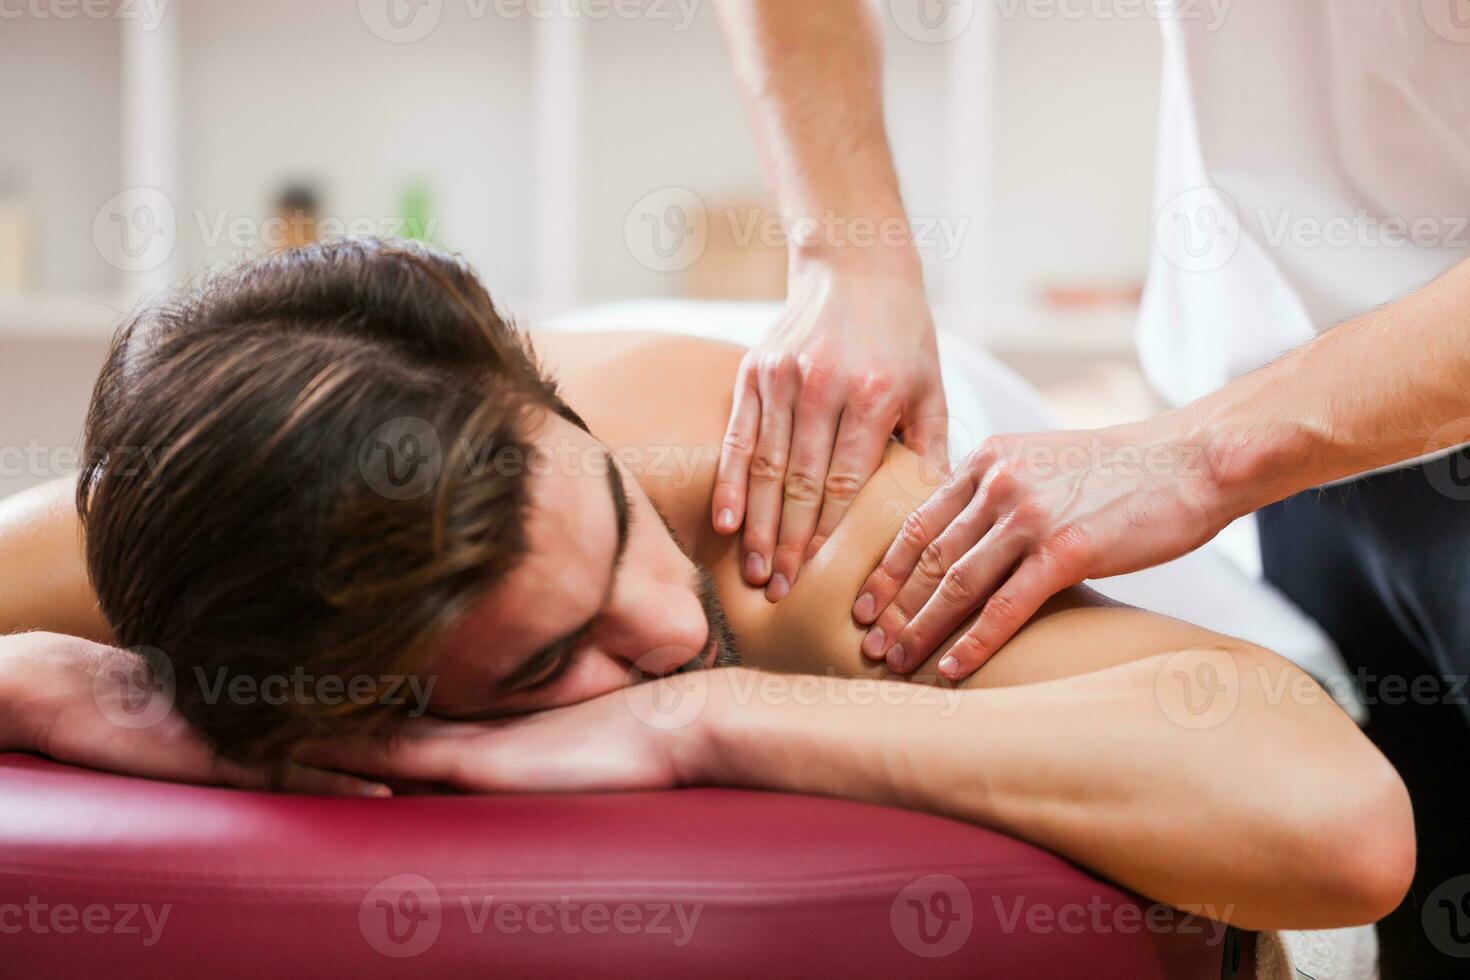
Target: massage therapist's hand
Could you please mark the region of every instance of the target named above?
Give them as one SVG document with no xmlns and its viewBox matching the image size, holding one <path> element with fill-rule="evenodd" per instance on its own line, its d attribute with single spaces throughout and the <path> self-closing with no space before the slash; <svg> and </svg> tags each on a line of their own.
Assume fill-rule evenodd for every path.
<svg viewBox="0 0 1470 980">
<path fill-rule="evenodd" d="M 136 654 L 81 639 L 52 633 L 34 632 L 0 637 L 0 750 L 34 751 L 58 761 L 128 775 L 183 782 L 265 789 L 277 784 L 272 773 L 263 768 L 245 766 L 218 757 L 204 740 L 172 708 L 165 687 L 156 686 Z M 364 796 L 387 795 L 387 787 L 337 773 L 290 764 L 280 776 L 280 787 L 290 791 L 331 795 Z"/>
<path fill-rule="evenodd" d="M 1170 413 L 1138 423 L 1101 429 L 996 436 L 983 443 L 924 504 L 911 514 L 858 595 L 853 612 L 860 625 L 872 625 L 861 646 L 868 658 L 886 659 L 891 670 L 908 673 L 920 664 L 977 609 L 979 617 L 939 661 L 939 674 L 958 681 L 982 666 L 1052 595 L 1083 580 L 1139 570 L 1181 556 L 1209 540 L 1235 515 L 1224 508 L 1184 414 Z"/>
<path fill-rule="evenodd" d="M 830 534 L 882 460 L 888 440 L 896 429 L 905 443 L 947 470 L 947 419 L 934 328 L 915 260 L 843 269 L 827 261 L 812 261 L 792 273 L 786 307 L 769 335 L 743 358 L 736 381 L 732 411 L 720 455 L 711 513 L 716 530 L 729 535 L 743 525 L 742 570 L 748 584 L 766 587 L 767 598 L 777 602 L 787 594 L 802 565 Z"/>
<path fill-rule="evenodd" d="M 615 792 L 673 788 L 686 783 L 695 755 L 703 749 L 705 707 L 726 685 L 710 683 L 710 674 L 727 675 L 740 668 L 685 672 L 616 690 L 583 702 L 490 721 L 462 721 L 423 717 L 406 721 L 389 737 L 356 736 L 324 740 L 305 745 L 297 757 L 312 764 L 388 780 L 440 785 L 473 793 L 556 792 Z"/>
</svg>

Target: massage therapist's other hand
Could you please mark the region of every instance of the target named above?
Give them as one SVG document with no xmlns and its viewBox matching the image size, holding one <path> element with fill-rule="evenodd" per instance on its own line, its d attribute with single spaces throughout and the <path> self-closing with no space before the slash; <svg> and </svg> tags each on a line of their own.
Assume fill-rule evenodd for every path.
<svg viewBox="0 0 1470 980">
<path fill-rule="evenodd" d="M 1181 556 L 1209 540 L 1236 514 L 1226 507 L 1186 415 L 1176 412 L 1138 423 L 1101 429 L 996 436 L 983 443 L 924 504 L 911 513 L 858 596 L 852 613 L 861 625 L 872 625 L 861 646 L 870 659 L 886 659 L 891 670 L 907 673 L 922 663 L 977 609 L 981 614 L 939 661 L 939 674 L 957 680 L 968 676 L 989 659 L 1051 596 L 1084 580 L 1135 571 Z"/>
<path fill-rule="evenodd" d="M 261 789 L 270 788 L 278 782 L 271 771 L 223 760 L 173 709 L 167 685 L 158 685 L 141 658 L 128 651 L 61 634 L 33 632 L 0 637 L 0 750 L 34 751 L 58 761 L 128 775 L 173 781 Z M 279 787 L 289 791 L 329 795 L 378 796 L 389 794 L 386 787 L 354 777 L 291 764 L 280 774 Z"/>
<path fill-rule="evenodd" d="M 770 601 L 784 599 L 804 562 L 832 532 L 860 490 L 878 468 L 889 438 L 896 430 L 905 443 L 947 472 L 947 417 L 933 324 L 916 258 L 889 259 L 880 267 L 868 256 L 847 260 L 846 268 L 826 259 L 796 266 L 790 278 L 786 307 L 768 336 L 744 357 L 737 376 L 731 415 L 721 451 L 711 513 L 716 530 L 727 535 L 743 526 L 742 575 L 750 585 L 763 586 Z"/>
<path fill-rule="evenodd" d="M 619 689 L 579 703 L 490 721 L 462 721 L 424 717 L 406 721 L 388 737 L 357 736 L 324 740 L 305 745 L 297 757 L 312 764 L 387 780 L 434 784 L 473 793 L 552 792 L 612 792 L 669 789 L 691 782 L 696 760 L 706 748 L 707 708 L 729 688 L 729 677 L 742 668 L 684 672 Z"/>
</svg>

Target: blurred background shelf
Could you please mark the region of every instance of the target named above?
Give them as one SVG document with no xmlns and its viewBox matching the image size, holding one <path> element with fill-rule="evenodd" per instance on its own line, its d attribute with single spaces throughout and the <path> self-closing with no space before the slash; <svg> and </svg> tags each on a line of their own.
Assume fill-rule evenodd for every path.
<svg viewBox="0 0 1470 980">
<path fill-rule="evenodd" d="M 311 197 L 323 230 L 399 234 L 413 214 L 428 222 L 423 235 L 469 258 L 505 310 L 526 323 L 589 304 L 654 297 L 772 301 L 783 295 L 785 266 L 781 243 L 737 235 L 748 222 L 772 220 L 757 157 L 711 4 L 618 4 L 636 16 L 602 16 L 538 15 L 525 4 L 421 4 L 399 10 L 433 18 L 421 38 L 385 37 L 371 3 L 302 4 L 293 0 L 175 0 L 167 5 L 115 5 L 99 16 L 8 18 L 0 36 L 0 324 L 0 387 L 7 395 L 0 451 L 37 438 L 58 448 L 76 441 L 91 382 L 114 324 L 142 293 L 274 247 L 264 233 L 287 191 Z M 1146 413 L 1152 403 L 1132 350 L 1132 303 L 1088 301 L 1088 296 L 1135 296 L 1147 266 L 1160 41 L 1153 18 L 1027 17 L 1027 5 L 951 4 L 973 13 L 963 32 L 946 44 L 925 43 L 885 15 L 885 104 L 897 170 L 916 231 L 937 323 L 984 343 L 1036 383 L 1071 425 Z M 672 189 L 688 189 L 700 202 L 710 241 L 695 262 L 663 271 L 632 240 L 641 202 Z M 172 231 L 156 262 L 130 261 L 119 238 L 163 222 Z M 36 481 L 37 474 L 0 472 L 0 493 Z"/>
<path fill-rule="evenodd" d="M 508 308 L 550 312 L 607 300 L 650 296 L 769 297 L 782 289 L 759 243 L 709 251 L 692 270 L 661 271 L 638 259 L 626 233 L 630 211 L 652 192 L 687 187 L 708 206 L 712 221 L 730 211 L 768 216 L 760 170 L 711 5 L 695 5 L 686 24 L 672 5 L 648 3 L 646 17 L 529 16 L 527 5 L 424 5 L 436 19 L 426 35 L 400 44 L 382 37 L 359 4 L 304 5 L 287 0 L 176 0 L 156 23 L 138 17 L 12 18 L 0 38 L 1 129 L 0 170 L 14 173 L 33 233 L 27 287 L 38 293 L 130 295 L 263 249 L 261 230 L 284 187 L 310 187 L 326 218 L 391 235 L 413 190 L 421 191 L 435 240 L 470 257 Z M 1045 309 L 1050 284 L 1140 283 L 1146 265 L 1159 40 L 1152 19 L 1037 18 L 978 3 L 964 31 L 947 44 L 924 43 L 886 18 L 885 89 L 890 134 L 909 212 L 934 234 L 921 250 L 934 303 L 957 311 L 953 321 L 985 342 L 1041 348 L 1094 344 L 1121 331 L 1078 324 L 1089 317 Z M 172 205 L 178 240 L 158 267 L 139 271 L 105 253 L 94 223 L 115 196 L 137 188 L 157 189 Z"/>
</svg>

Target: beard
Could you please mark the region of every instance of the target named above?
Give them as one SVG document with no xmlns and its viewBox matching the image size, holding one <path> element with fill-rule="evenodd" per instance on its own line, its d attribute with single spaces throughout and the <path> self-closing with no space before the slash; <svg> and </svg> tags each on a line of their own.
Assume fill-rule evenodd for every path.
<svg viewBox="0 0 1470 980">
<path fill-rule="evenodd" d="M 738 641 L 720 601 L 714 580 L 708 569 L 695 558 L 663 511 L 650 498 L 648 502 L 665 527 L 671 539 L 694 567 L 693 587 L 705 616 L 709 633 L 715 644 L 714 668 L 740 666 L 743 662 Z M 701 655 L 693 657 L 674 672 L 680 672 L 706 668 Z"/>
<path fill-rule="evenodd" d="M 737 639 L 720 602 L 714 581 L 708 570 L 698 562 L 694 562 L 696 573 L 696 590 L 708 624 L 709 631 L 715 642 L 714 667 L 741 666 L 742 660 Z M 696 657 L 693 663 L 701 663 Z"/>
</svg>

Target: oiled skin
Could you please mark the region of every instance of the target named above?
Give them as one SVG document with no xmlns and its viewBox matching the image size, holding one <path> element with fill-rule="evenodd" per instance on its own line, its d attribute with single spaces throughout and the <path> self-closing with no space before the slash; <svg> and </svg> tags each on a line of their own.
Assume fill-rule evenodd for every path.
<svg viewBox="0 0 1470 980">
<path fill-rule="evenodd" d="M 709 506 L 719 445 L 729 413 L 733 380 L 743 350 L 732 345 L 662 334 L 539 334 L 532 335 L 539 355 L 561 380 L 563 393 L 614 452 L 644 463 L 639 481 L 713 575 L 748 665 L 780 671 L 848 676 L 895 676 L 860 653 L 862 632 L 850 615 L 858 591 L 906 517 L 935 485 L 915 455 L 897 444 L 890 446 L 883 466 L 858 496 L 837 530 L 805 567 L 786 599 L 774 605 L 741 578 L 739 536 L 721 537 L 710 527 Z M 991 687 L 1030 683 L 1086 672 L 1166 652 L 1201 646 L 1236 647 L 1244 644 L 1193 625 L 1112 602 L 1083 586 L 1054 597 L 986 666 L 959 686 Z M 934 667 L 948 642 L 912 675 L 929 683 L 938 680 Z"/>
</svg>

